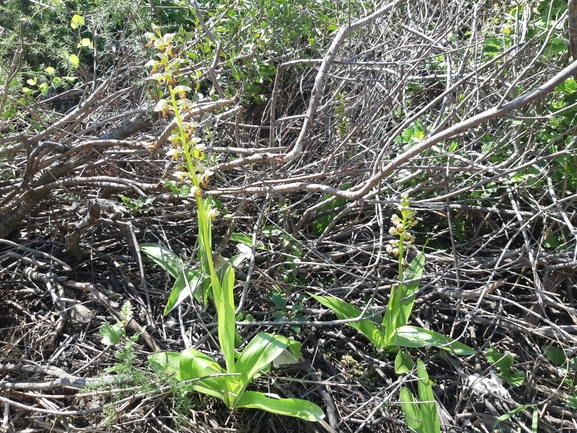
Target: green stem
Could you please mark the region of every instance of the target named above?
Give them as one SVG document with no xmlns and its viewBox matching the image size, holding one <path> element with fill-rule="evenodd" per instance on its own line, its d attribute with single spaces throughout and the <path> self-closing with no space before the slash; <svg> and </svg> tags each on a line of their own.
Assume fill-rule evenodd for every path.
<svg viewBox="0 0 577 433">
<path fill-rule="evenodd" d="M 170 84 L 168 88 L 179 131 L 179 137 L 183 150 L 188 173 L 195 189 L 195 195 L 199 228 L 200 242 L 203 247 L 205 254 L 205 273 L 207 267 L 211 284 L 213 297 L 217 310 L 217 314 L 221 309 L 221 303 L 223 296 L 221 283 L 217 275 L 212 255 L 212 244 L 210 236 L 210 216 L 208 215 L 210 208 L 205 210 L 205 202 L 202 198 L 198 177 L 196 173 L 194 161 L 191 152 L 190 143 L 186 136 L 183 126 L 183 120 L 180 112 L 178 108 L 177 99 L 173 88 Z M 223 348 L 227 369 L 230 372 L 234 372 L 234 348 Z M 226 340 L 223 334 L 227 332 L 224 326 L 225 320 L 219 320 L 218 335 L 221 342 Z"/>
</svg>

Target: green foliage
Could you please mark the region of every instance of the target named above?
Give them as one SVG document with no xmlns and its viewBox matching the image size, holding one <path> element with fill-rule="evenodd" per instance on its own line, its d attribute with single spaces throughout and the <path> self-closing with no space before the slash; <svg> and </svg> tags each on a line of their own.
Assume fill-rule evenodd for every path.
<svg viewBox="0 0 577 433">
<path fill-rule="evenodd" d="M 564 351 L 554 346 L 549 347 L 543 347 L 546 358 L 558 366 L 558 375 L 563 378 L 563 382 L 570 390 L 570 394 L 566 404 L 567 407 L 571 409 L 577 409 L 577 357 L 567 358 Z"/>
<path fill-rule="evenodd" d="M 342 10 L 342 5 L 336 2 L 271 1 L 267 0 L 252 1 L 246 0 L 236 1 L 233 8 L 229 3 L 217 1 L 202 2 L 201 9 L 202 19 L 211 30 L 214 40 L 206 34 L 195 12 L 186 2 L 174 0 L 167 2 L 159 2 L 181 6 L 172 12 L 162 12 L 166 17 L 161 20 L 168 25 L 170 32 L 180 32 L 186 42 L 187 49 L 184 54 L 188 61 L 200 65 L 202 71 L 196 78 L 206 79 L 202 74 L 218 54 L 223 76 L 220 81 L 226 93 L 232 95 L 242 92 L 249 101 L 260 103 L 268 98 L 277 68 L 278 63 L 291 54 L 299 47 L 305 47 L 308 52 L 305 57 L 317 57 L 322 54 L 317 50 L 338 26 L 337 22 L 346 20 L 346 11 Z M 223 48 L 218 52 L 215 40 Z"/>
<path fill-rule="evenodd" d="M 186 349 L 180 354 L 172 352 L 151 355 L 151 364 L 157 371 L 171 371 L 179 381 L 193 381 L 194 390 L 223 400 L 229 409 L 240 408 L 256 408 L 278 414 L 296 417 L 310 421 L 318 421 L 324 417 L 322 410 L 314 403 L 298 399 L 282 399 L 277 396 L 253 391 L 246 391 L 247 386 L 256 378 L 269 370 L 271 364 L 288 350 L 296 359 L 300 358 L 300 343 L 282 336 L 265 333 L 260 333 L 251 340 L 237 358 L 234 347 L 236 335 L 233 292 L 234 280 L 234 268 L 227 262 L 222 269 L 221 291 L 214 291 L 214 299 L 219 320 L 218 331 L 220 345 L 225 361 L 224 368 L 216 361 L 207 355 L 193 348 Z"/>
<path fill-rule="evenodd" d="M 190 284 L 203 287 L 205 304 L 211 297 L 217 312 L 218 324 L 217 329 L 219 345 L 224 359 L 224 367 L 211 357 L 193 348 L 186 349 L 180 354 L 173 352 L 155 354 L 150 357 L 151 366 L 160 372 L 173 374 L 179 381 L 191 381 L 194 390 L 222 400 L 229 409 L 244 408 L 257 408 L 274 413 L 301 418 L 310 421 L 318 421 L 324 417 L 322 410 L 313 403 L 298 399 L 283 399 L 246 389 L 253 380 L 270 369 L 270 365 L 287 350 L 296 358 L 300 357 L 300 343 L 279 335 L 260 333 L 251 340 L 238 356 L 235 349 L 237 338 L 234 296 L 235 273 L 233 264 L 238 264 L 243 258 L 239 256 L 223 263 L 219 269 L 213 260 L 211 221 L 218 213 L 212 208 L 212 198 L 203 198 L 201 188 L 208 180 L 208 173 L 201 167 L 204 156 L 198 137 L 194 136 L 195 124 L 184 120 L 184 114 L 192 104 L 185 94 L 192 92 L 188 86 L 179 85 L 177 72 L 183 62 L 175 46 L 183 40 L 173 34 L 161 34 L 159 27 L 154 27 L 155 33 L 148 34 L 150 46 L 155 46 L 158 60 L 149 62 L 153 72 L 152 78 L 159 86 L 165 86 L 170 98 L 158 101 L 156 109 L 164 114 L 172 111 L 177 121 L 177 127 L 171 139 L 175 147 L 174 157 L 181 162 L 180 171 L 183 182 L 188 182 L 197 206 L 199 257 L 200 269 L 193 271 L 186 270 L 180 258 L 165 248 L 152 244 L 142 245 L 142 250 L 177 279 L 165 311 L 169 311 L 195 291 Z"/>
<path fill-rule="evenodd" d="M 200 296 L 197 290 L 201 287 L 202 273 L 199 269 L 192 270 L 185 266 L 181 258 L 170 250 L 160 245 L 159 244 L 141 244 L 140 250 L 169 273 L 168 274 L 176 280 L 173 286 L 167 303 L 164 310 L 165 315 L 169 313 L 188 298 L 193 297 L 199 302 Z"/>
<path fill-rule="evenodd" d="M 419 286 L 419 281 L 425 265 L 425 255 L 421 252 L 407 266 L 405 258 L 405 251 L 414 243 L 414 237 L 407 231 L 416 224 L 414 211 L 409 208 L 409 202 L 407 197 L 403 197 L 400 207 L 401 219 L 395 214 L 392 219 L 393 225 L 390 230 L 391 234 L 396 234 L 399 238 L 386 247 L 388 251 L 398 258 L 399 268 L 399 283 L 392 286 L 387 309 L 380 324 L 368 319 L 363 319 L 363 312 L 343 300 L 329 296 L 310 295 L 320 303 L 333 310 L 340 320 L 359 319 L 347 324 L 363 334 L 377 347 L 389 351 L 397 351 L 399 347 L 425 347 L 434 346 L 454 353 L 458 355 L 471 355 L 475 353 L 473 349 L 464 344 L 446 337 L 438 333 L 423 328 L 406 325 L 412 311 L 415 299 L 415 293 Z"/>
<path fill-rule="evenodd" d="M 403 387 L 400 391 L 399 398 L 404 415 L 405 421 L 411 432 L 418 433 L 440 433 L 440 425 L 434 395 L 432 389 L 432 383 L 430 380 L 423 361 L 419 359 L 417 363 L 416 371 L 418 379 L 417 383 L 418 395 L 418 402 L 415 398 L 413 394 L 407 387 Z M 395 362 L 395 372 L 398 374 L 406 373 L 412 370 L 414 366 L 410 358 L 404 352 L 399 352 L 396 357 Z"/>
<path fill-rule="evenodd" d="M 139 212 L 148 213 L 152 208 L 152 204 L 155 198 L 151 197 L 144 197 L 140 196 L 136 199 L 132 199 L 125 196 L 120 196 L 121 200 L 128 209 L 134 212 Z"/>
<path fill-rule="evenodd" d="M 141 333 L 137 333 L 130 337 L 127 336 L 126 327 L 129 321 L 132 320 L 133 308 L 130 302 L 128 301 L 124 303 L 121 312 L 121 320 L 112 325 L 106 323 L 99 329 L 102 339 L 102 344 L 109 346 L 122 343 L 121 349 L 115 353 L 115 357 L 122 362 L 105 370 L 109 372 L 130 373 L 135 357 L 133 351 L 133 347 Z"/>
<path fill-rule="evenodd" d="M 492 348 L 487 351 L 487 358 L 490 362 L 494 363 L 497 368 L 497 374 L 501 379 L 510 385 L 515 386 L 521 386 L 525 379 L 525 374 L 520 371 L 512 371 L 511 368 L 514 363 L 514 358 L 509 354 L 504 354 L 493 348 Z"/>
<path fill-rule="evenodd" d="M 0 28 L 2 32 L 2 43 L 0 47 L 0 61 L 2 65 L 10 65 L 21 47 L 23 52 L 14 78 L 9 85 L 7 102 L 2 106 L 4 112 L 0 113 L 5 119 L 28 111 L 22 107 L 32 105 L 28 98 L 49 97 L 76 86 L 83 84 L 88 77 L 88 73 L 96 64 L 99 70 L 93 72 L 102 77 L 116 60 L 116 47 L 133 52 L 139 45 L 135 42 L 142 34 L 144 25 L 149 26 L 148 0 L 102 0 L 90 2 L 50 0 L 45 2 L 12 0 L 0 2 Z M 0 65 L 0 88 L 7 78 L 7 70 Z M 46 113 L 39 112 L 40 117 L 47 123 L 52 123 Z M 43 121 L 31 126 L 31 130 L 43 128 Z"/>
<path fill-rule="evenodd" d="M 306 324 L 307 318 L 302 314 L 306 307 L 302 302 L 304 299 L 304 295 L 299 295 L 291 309 L 287 308 L 287 301 L 286 296 L 278 286 L 273 286 L 274 291 L 269 294 L 269 297 L 275 305 L 277 310 L 272 315 L 276 321 L 280 323 L 287 321 L 300 321 Z M 302 329 L 301 326 L 294 325 L 290 325 L 290 327 L 296 334 L 300 333 Z"/>
<path fill-rule="evenodd" d="M 298 241 L 281 229 L 275 226 L 270 225 L 263 228 L 262 232 L 264 236 L 275 243 L 280 240 L 282 250 L 286 252 L 285 260 L 285 264 L 282 268 L 284 272 L 283 279 L 285 283 L 293 283 L 298 282 L 298 267 L 303 255 L 302 245 Z M 270 250 L 273 250 L 278 247 L 273 246 Z"/>
</svg>

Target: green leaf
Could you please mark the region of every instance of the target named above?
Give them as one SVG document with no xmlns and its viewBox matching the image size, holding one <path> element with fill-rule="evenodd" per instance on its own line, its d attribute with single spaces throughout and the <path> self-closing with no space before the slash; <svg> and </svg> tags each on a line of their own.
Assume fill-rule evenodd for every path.
<svg viewBox="0 0 577 433">
<path fill-rule="evenodd" d="M 424 433 L 429 433 L 424 431 L 423 427 L 422 416 L 420 408 L 415 400 L 414 396 L 408 388 L 404 387 L 400 391 L 399 396 L 399 400 L 401 404 L 401 409 L 404 415 L 405 421 L 411 432 Z"/>
<path fill-rule="evenodd" d="M 249 247 L 252 247 L 252 237 L 242 233 L 233 233 L 230 238 L 231 241 L 234 241 L 240 243 Z"/>
<path fill-rule="evenodd" d="M 125 323 L 126 323 L 131 320 L 131 319 L 133 315 L 133 307 L 130 301 L 126 301 L 123 305 L 121 309 L 122 320 L 124 324 Z"/>
<path fill-rule="evenodd" d="M 285 309 L 287 304 L 285 298 L 280 295 L 276 293 L 272 293 L 271 295 L 270 293 L 270 298 L 273 302 L 274 303 L 276 308 L 279 309 Z"/>
<path fill-rule="evenodd" d="M 42 94 L 44 96 L 48 94 L 49 89 L 49 85 L 46 83 L 40 83 L 38 86 L 38 88 Z"/>
<path fill-rule="evenodd" d="M 404 278 L 407 280 L 415 280 L 408 283 L 401 283 L 392 287 L 388 307 L 383 319 L 385 345 L 390 344 L 394 333 L 397 328 L 406 325 L 413 308 L 415 299 L 413 295 L 418 288 L 420 283 L 419 279 L 425 266 L 425 257 L 424 253 L 419 253 L 412 261 L 404 272 Z"/>
<path fill-rule="evenodd" d="M 577 394 L 571 394 L 568 398 L 567 403 L 566 401 L 566 406 L 571 409 L 576 409 L 577 411 Z"/>
<path fill-rule="evenodd" d="M 566 94 L 570 94 L 576 92 L 577 90 L 577 83 L 574 78 L 570 77 L 564 82 L 557 86 L 556 89 Z"/>
<path fill-rule="evenodd" d="M 493 348 L 489 348 L 487 352 L 487 359 L 492 363 L 494 363 L 497 368 L 502 371 L 509 371 L 510 367 L 514 364 L 514 358 L 509 354 L 505 354 Z"/>
<path fill-rule="evenodd" d="M 415 296 L 411 296 L 416 292 L 420 284 L 419 278 L 420 280 L 425 264 L 425 253 L 419 253 L 410 263 L 404 273 L 405 281 L 409 280 L 409 283 L 403 283 L 400 292 L 402 295 L 401 306 L 400 304 L 401 312 L 397 319 L 397 322 L 395 328 L 406 325 L 412 311 L 415 299 Z"/>
<path fill-rule="evenodd" d="M 407 373 L 413 369 L 414 365 L 409 355 L 399 350 L 395 359 L 394 369 L 396 374 L 402 374 Z"/>
<path fill-rule="evenodd" d="M 74 14 L 71 20 L 71 22 L 70 24 L 73 29 L 77 29 L 81 26 L 85 24 L 85 21 L 83 17 L 77 14 Z"/>
<path fill-rule="evenodd" d="M 514 409 L 505 414 L 498 417 L 493 426 L 491 430 L 495 430 L 495 429 L 500 423 L 509 419 L 513 416 L 525 410 L 525 409 L 535 406 L 532 404 L 527 404 L 520 407 Z"/>
<path fill-rule="evenodd" d="M 233 396 L 229 394 L 229 389 L 234 388 L 235 383 L 238 379 L 234 376 L 225 376 L 225 371 L 217 362 L 207 355 L 192 348 L 188 348 L 181 353 L 179 363 L 180 379 L 184 381 L 196 379 L 202 379 L 194 384 L 194 388 L 198 391 L 221 399 L 226 403 L 229 408 L 233 406 L 237 396 Z M 210 377 L 206 377 L 213 375 L 222 375 L 224 376 Z"/>
<path fill-rule="evenodd" d="M 62 80 L 60 77 L 56 76 L 52 78 L 52 87 L 56 89 L 60 88 L 62 85 Z"/>
<path fill-rule="evenodd" d="M 164 315 L 166 315 L 185 300 L 192 295 L 196 295 L 199 294 L 197 290 L 201 282 L 202 272 L 199 270 L 186 270 L 180 274 L 174 284 L 164 310 Z"/>
<path fill-rule="evenodd" d="M 227 370 L 230 374 L 236 372 L 234 363 L 235 355 L 236 320 L 235 315 L 234 297 L 233 288 L 234 290 L 235 275 L 233 266 L 226 262 L 221 269 L 223 273 L 221 284 L 221 292 L 219 297 L 214 291 L 215 300 L 218 316 L 218 333 L 220 345 L 224 356 Z"/>
<path fill-rule="evenodd" d="M 468 346 L 455 340 L 451 339 L 433 331 L 418 327 L 410 326 L 404 326 L 397 329 L 390 343 L 398 346 L 418 348 L 421 347 L 437 347 L 460 356 L 468 356 L 473 355 L 477 352 Z"/>
<path fill-rule="evenodd" d="M 102 344 L 109 346 L 118 343 L 125 334 L 124 326 L 120 323 L 116 323 L 115 325 L 111 325 L 106 322 L 99 330 L 100 335 L 102 336 Z"/>
<path fill-rule="evenodd" d="M 362 312 L 355 307 L 344 301 L 335 297 L 329 296 L 318 296 L 309 293 L 313 298 L 323 305 L 331 309 L 336 315 L 341 320 L 356 318 L 361 316 Z M 346 323 L 363 334 L 378 348 L 383 348 L 385 345 L 384 334 L 382 329 L 377 327 L 377 325 L 369 319 L 365 319 L 359 321 Z"/>
<path fill-rule="evenodd" d="M 177 352 L 160 352 L 149 355 L 149 367 L 155 371 L 167 373 L 175 376 L 175 377 L 179 382 L 181 380 L 180 373 L 180 362 L 181 354 Z"/>
<path fill-rule="evenodd" d="M 169 273 L 174 279 L 178 278 L 184 266 L 181 258 L 170 250 L 157 244 L 147 243 L 140 245 L 141 251 L 147 255 Z"/>
<path fill-rule="evenodd" d="M 260 373 L 267 370 L 272 362 L 276 359 L 289 347 L 295 357 L 300 357 L 300 343 L 281 335 L 275 335 L 263 332 L 256 335 L 249 343 L 242 352 L 236 363 L 236 371 L 240 373 L 242 382 L 247 385 Z"/>
<path fill-rule="evenodd" d="M 247 391 L 242 395 L 237 404 L 236 408 L 245 408 L 258 409 L 277 414 L 299 418 L 307 421 L 316 422 L 322 420 L 325 416 L 321 408 L 314 403 L 304 400 L 292 398 L 283 399 L 279 398 L 274 398 L 267 396 L 262 393 L 251 391 Z"/>
<path fill-rule="evenodd" d="M 80 59 L 74 54 L 70 54 L 68 57 L 68 59 L 74 68 L 78 68 L 80 64 Z"/>
<path fill-rule="evenodd" d="M 420 380 L 417 382 L 421 412 L 423 423 L 423 431 L 429 433 L 440 433 L 440 426 L 435 398 L 432 389 L 432 384 L 430 380 L 423 361 L 419 359 L 417 362 L 417 375 Z"/>
<path fill-rule="evenodd" d="M 79 42 L 77 46 L 78 48 L 87 47 L 92 49 L 93 47 L 93 43 L 91 39 L 89 38 L 82 38 L 80 42 Z"/>
</svg>

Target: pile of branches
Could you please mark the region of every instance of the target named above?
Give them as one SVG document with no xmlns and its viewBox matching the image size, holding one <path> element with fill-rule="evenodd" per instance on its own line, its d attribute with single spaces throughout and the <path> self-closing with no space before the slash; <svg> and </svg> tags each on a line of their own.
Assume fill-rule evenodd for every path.
<svg viewBox="0 0 577 433">
<path fill-rule="evenodd" d="M 168 138 L 175 126 L 174 119 L 164 119 L 152 110 L 142 60 L 123 53 L 110 73 L 68 93 L 21 107 L 25 117 L 2 120 L 0 200 L 0 340 L 2 346 L 0 400 L 4 405 L 3 428 L 21 431 L 102 431 L 172 431 L 217 431 L 223 426 L 234 431 L 406 431 L 395 399 L 402 380 L 395 376 L 392 361 L 346 327 L 324 323 L 335 318 L 309 299 L 305 292 L 330 294 L 361 306 L 369 298 L 382 308 L 396 279 L 396 260 L 386 254 L 390 222 L 402 195 L 408 194 L 420 220 L 416 237 L 426 252 L 427 265 L 412 321 L 458 339 L 480 351 L 474 359 L 457 359 L 426 351 L 422 352 L 434 381 L 444 429 L 448 431 L 488 431 L 499 415 L 519 409 L 506 423 L 526 429 L 536 404 L 543 432 L 577 428 L 574 414 L 564 406 L 569 397 L 543 347 L 557 346 L 571 359 L 577 340 L 573 291 L 576 264 L 575 195 L 558 177 L 558 161 L 574 159 L 573 129 L 558 131 L 547 147 L 538 140 L 540 123 L 555 117 L 546 104 L 555 88 L 577 72 L 577 62 L 565 67 L 567 53 L 553 63 L 540 60 L 553 35 L 516 28 L 517 37 L 501 55 L 486 56 L 483 25 L 496 11 L 482 2 L 443 2 L 395 1 L 371 10 L 356 10 L 357 18 L 336 31 L 323 59 L 290 59 L 279 63 L 267 104 L 243 106 L 242 97 L 199 101 L 190 114 L 205 134 L 213 174 L 204 194 L 216 197 L 229 214 L 213 222 L 215 253 L 228 257 L 236 253 L 232 233 L 247 234 L 254 246 L 249 268 L 239 270 L 238 293 L 242 309 L 256 320 L 238 322 L 241 336 L 273 329 L 303 342 L 303 362 L 299 371 L 275 373 L 269 384 L 277 393 L 313 399 L 325 409 L 328 418 L 317 426 L 252 411 L 232 413 L 192 395 L 188 418 L 183 421 L 162 387 L 153 393 L 137 390 L 106 406 L 119 383 L 102 370 L 117 363 L 113 351 L 102 346 L 98 328 L 121 319 L 120 307 L 127 298 L 137 307 L 130 329 L 141 334 L 137 365 L 145 369 L 147 352 L 188 347 L 213 350 L 214 309 L 184 306 L 167 318 L 162 314 L 173 282 L 139 254 L 139 243 L 155 241 L 173 250 L 195 267 L 197 229 L 190 197 L 171 193 L 165 181 L 179 182 Z M 515 354 L 527 378 L 521 387 L 508 389 L 509 395 L 476 394 L 466 381 L 474 373 L 490 378 L 494 368 L 483 355 L 489 347 Z M 196 65 L 216 81 L 220 64 Z M 70 112 L 58 112 L 64 98 L 76 98 Z M 273 292 L 285 299 L 284 308 L 273 302 Z M 528 10 L 519 22 L 529 26 L 532 11 Z M 95 383 L 108 390 L 85 390 Z"/>
</svg>

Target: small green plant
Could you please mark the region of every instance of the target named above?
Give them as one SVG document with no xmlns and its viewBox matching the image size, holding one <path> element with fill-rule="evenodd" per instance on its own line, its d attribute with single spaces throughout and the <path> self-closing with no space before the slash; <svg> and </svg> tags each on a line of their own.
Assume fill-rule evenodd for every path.
<svg viewBox="0 0 577 433">
<path fill-rule="evenodd" d="M 400 390 L 399 397 L 401 408 L 404 414 L 405 421 L 411 432 L 420 433 L 440 433 L 440 425 L 434 395 L 432 389 L 432 383 L 429 378 L 426 368 L 422 360 L 418 358 L 416 369 L 417 378 L 418 402 L 408 387 L 404 387 Z M 411 359 L 406 353 L 399 351 L 395 360 L 395 372 L 398 374 L 408 373 L 414 369 L 414 365 Z"/>
<path fill-rule="evenodd" d="M 179 381 L 193 381 L 193 390 L 221 399 L 229 409 L 246 408 L 259 409 L 278 414 L 296 417 L 310 421 L 318 421 L 324 417 L 322 409 L 312 402 L 293 398 L 280 398 L 276 395 L 246 390 L 249 384 L 257 377 L 269 371 L 271 364 L 284 355 L 286 351 L 296 358 L 300 358 L 300 343 L 283 336 L 266 333 L 259 333 L 249 342 L 241 353 L 237 355 L 234 345 L 237 334 L 235 325 L 233 289 L 234 285 L 234 269 L 228 261 L 221 268 L 218 275 L 221 279 L 221 291 L 214 293 L 219 325 L 218 330 L 219 342 L 225 361 L 224 368 L 213 358 L 193 348 L 185 349 L 182 353 L 170 352 L 157 353 L 151 356 L 151 365 L 156 371 L 172 372 Z"/>
<path fill-rule="evenodd" d="M 435 346 L 459 355 L 471 355 L 476 352 L 466 345 L 424 328 L 406 325 L 412 311 L 419 282 L 425 263 L 425 257 L 423 253 L 418 254 L 408 265 L 405 258 L 407 250 L 414 244 L 414 236 L 408 231 L 416 225 L 415 212 L 410 208 L 408 197 L 404 196 L 399 207 L 401 216 L 396 215 L 392 216 L 392 226 L 389 233 L 398 237 L 387 246 L 387 251 L 398 259 L 398 268 L 399 282 L 392 287 L 387 309 L 380 323 L 367 319 L 363 319 L 363 312 L 343 300 L 333 297 L 310 295 L 320 303 L 333 310 L 339 319 L 361 319 L 347 324 L 366 336 L 376 347 L 389 352 L 397 352 L 395 371 L 399 374 L 413 370 L 413 363 L 408 355 L 398 349 L 401 347 L 420 347 Z M 408 427 L 415 433 L 436 433 L 441 431 L 432 388 L 424 363 L 419 359 L 417 363 L 418 391 L 418 403 L 408 387 L 402 388 L 400 392 L 401 407 Z"/>
<path fill-rule="evenodd" d="M 506 421 L 518 414 L 528 409 L 533 409 L 532 418 L 532 423 L 530 431 L 533 433 L 537 433 L 539 431 L 538 427 L 539 423 L 539 417 L 540 411 L 537 405 L 533 404 L 526 404 L 512 410 L 498 417 L 495 421 L 492 427 L 491 431 L 510 431 L 510 429 L 497 429 L 498 425 L 505 421 Z"/>
<path fill-rule="evenodd" d="M 234 297 L 235 271 L 232 263 L 226 261 L 218 268 L 212 255 L 211 219 L 216 216 L 211 199 L 203 197 L 201 188 L 208 180 L 208 172 L 202 162 L 204 155 L 200 140 L 194 135 L 195 125 L 185 120 L 183 115 L 193 104 L 185 95 L 192 90 L 185 86 L 177 85 L 178 71 L 183 62 L 175 48 L 175 35 L 162 33 L 155 27 L 155 34 L 149 34 L 150 46 L 156 47 L 158 60 L 150 62 L 153 70 L 153 78 L 159 85 L 165 86 L 170 98 L 158 101 L 157 110 L 168 116 L 171 111 L 176 119 L 177 127 L 170 138 L 174 146 L 173 156 L 182 162 L 180 175 L 183 182 L 191 182 L 190 191 L 196 202 L 199 233 L 198 239 L 200 268 L 189 272 L 177 255 L 162 247 L 148 244 L 142 246 L 142 250 L 176 278 L 180 292 L 173 290 L 169 301 L 171 309 L 182 299 L 185 287 L 189 289 L 185 297 L 194 293 L 196 286 L 202 285 L 205 304 L 211 297 L 215 305 L 218 321 L 217 331 L 219 344 L 224 358 L 224 367 L 211 357 L 193 348 L 186 349 L 180 353 L 168 352 L 154 354 L 150 357 L 151 365 L 156 371 L 173 374 L 178 381 L 190 381 L 195 391 L 221 399 L 229 409 L 246 408 L 255 408 L 278 414 L 296 417 L 310 421 L 318 421 L 324 417 L 323 411 L 314 403 L 304 400 L 292 398 L 283 398 L 270 394 L 247 390 L 248 385 L 257 377 L 270 370 L 271 364 L 287 351 L 296 358 L 300 358 L 300 343 L 279 335 L 260 333 L 251 340 L 239 355 L 234 348 L 237 338 Z"/>
<path fill-rule="evenodd" d="M 105 323 L 99 330 L 104 345 L 109 346 L 121 343 L 121 349 L 114 356 L 122 362 L 112 367 L 106 369 L 107 372 L 113 372 L 124 373 L 129 372 L 135 359 L 133 348 L 141 333 L 137 333 L 130 337 L 127 336 L 126 330 L 128 323 L 132 320 L 133 308 L 130 302 L 128 301 L 124 303 L 121 312 L 121 320 L 114 324 Z"/>
<path fill-rule="evenodd" d="M 125 196 L 120 196 L 121 200 L 124 204 L 130 211 L 148 213 L 152 208 L 152 204 L 155 198 L 151 197 L 143 197 L 139 196 L 136 200 Z"/>
<path fill-rule="evenodd" d="M 379 324 L 370 319 L 363 319 L 363 312 L 343 300 L 330 296 L 310 295 L 323 305 L 333 310 L 339 319 L 359 319 L 358 321 L 348 322 L 348 325 L 365 335 L 377 348 L 392 352 L 397 352 L 399 347 L 425 347 L 434 346 L 454 353 L 458 355 L 471 355 L 475 353 L 473 349 L 466 345 L 436 332 L 419 327 L 406 325 L 412 311 L 415 299 L 415 295 L 425 263 L 425 255 L 420 253 L 407 265 L 405 257 L 406 252 L 414 242 L 414 238 L 408 230 L 416 224 L 415 212 L 409 208 L 409 200 L 405 195 L 399 207 L 401 217 L 394 215 L 392 221 L 391 234 L 398 236 L 398 240 L 392 241 L 387 250 L 398 259 L 399 283 L 392 286 L 387 310 Z"/>
<path fill-rule="evenodd" d="M 558 366 L 558 375 L 563 378 L 564 384 L 569 387 L 570 391 L 566 406 L 571 409 L 577 410 L 577 357 L 568 358 L 562 350 L 554 346 L 549 347 L 543 347 L 546 357 L 552 362 Z"/>
<path fill-rule="evenodd" d="M 302 321 L 303 325 L 308 319 L 302 314 L 306 306 L 302 303 L 304 295 L 298 295 L 295 302 L 293 304 L 291 309 L 287 308 L 287 301 L 286 297 L 279 286 L 274 286 L 274 291 L 269 294 L 270 299 L 274 303 L 277 310 L 272 315 L 275 321 L 281 323 L 284 321 Z M 291 325 L 290 327 L 294 333 L 299 334 L 302 330 L 301 326 Z"/>
<path fill-rule="evenodd" d="M 492 363 L 494 363 L 497 369 L 497 374 L 503 381 L 512 386 L 521 386 L 525 379 L 525 374 L 520 371 L 512 371 L 511 368 L 514 363 L 514 359 L 512 355 L 503 353 L 493 348 L 492 348 L 487 351 L 487 359 Z"/>
<path fill-rule="evenodd" d="M 303 251 L 302 247 L 295 238 L 288 234 L 283 230 L 275 226 L 270 225 L 263 228 L 262 233 L 267 238 L 274 241 L 280 240 L 283 251 L 286 253 L 285 261 L 286 265 L 284 266 L 285 272 L 283 279 L 286 284 L 299 283 L 298 278 L 298 270 L 299 264 L 303 256 Z"/>
</svg>

